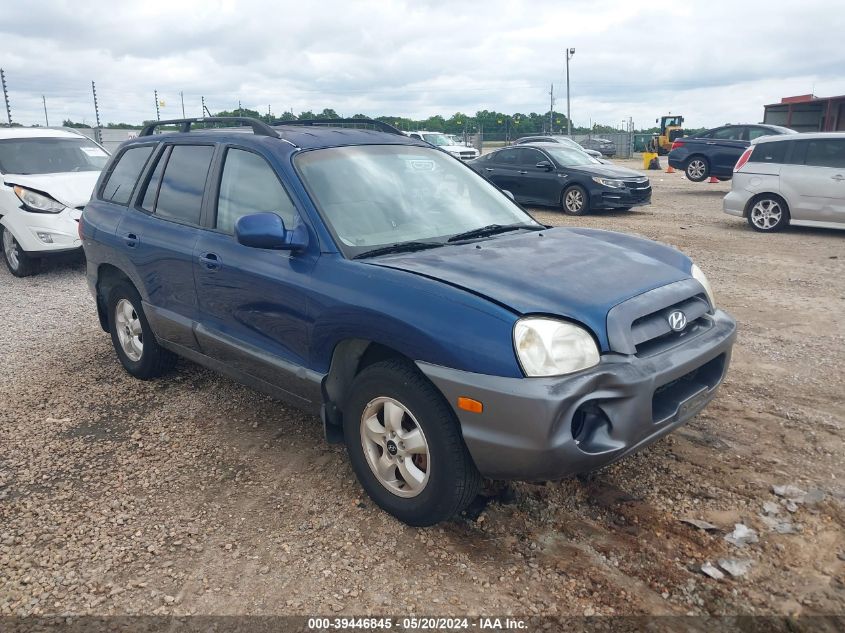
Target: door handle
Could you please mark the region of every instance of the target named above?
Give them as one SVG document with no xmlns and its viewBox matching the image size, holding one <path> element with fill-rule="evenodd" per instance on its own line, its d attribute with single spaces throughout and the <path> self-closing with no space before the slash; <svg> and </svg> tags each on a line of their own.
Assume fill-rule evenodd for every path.
<svg viewBox="0 0 845 633">
<path fill-rule="evenodd" d="M 139 239 L 136 234 L 132 233 L 127 233 L 123 235 L 126 246 L 130 248 L 135 248 L 138 244 L 140 240 Z"/>
<path fill-rule="evenodd" d="M 708 141 L 704 144 L 710 145 L 714 145 L 717 143 L 714 141 Z"/>
<path fill-rule="evenodd" d="M 490 172 L 494 171 L 493 168 L 484 168 L 485 171 Z"/>
<path fill-rule="evenodd" d="M 832 179 L 837 181 L 841 181 L 845 180 L 845 176 L 841 175 L 842 174 L 838 174 L 831 177 Z"/>
<path fill-rule="evenodd" d="M 524 175 L 528 173 L 527 171 L 523 170 L 522 170 L 518 172 L 520 175 Z"/>
<path fill-rule="evenodd" d="M 221 265 L 221 261 L 217 254 L 213 253 L 204 253 L 200 255 L 199 260 L 200 262 L 206 270 L 215 271 L 220 269 Z"/>
</svg>

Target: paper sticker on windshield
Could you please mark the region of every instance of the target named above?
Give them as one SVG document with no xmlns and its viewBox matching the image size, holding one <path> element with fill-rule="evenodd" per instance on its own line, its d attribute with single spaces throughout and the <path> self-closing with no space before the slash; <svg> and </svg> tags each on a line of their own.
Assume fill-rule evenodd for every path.
<svg viewBox="0 0 845 633">
<path fill-rule="evenodd" d="M 107 155 L 103 150 L 97 147 L 81 147 L 81 150 L 89 156 L 92 157 L 106 157 Z"/>
<path fill-rule="evenodd" d="M 435 168 L 435 163 L 433 160 L 425 159 L 413 159 L 408 161 L 408 163 L 412 169 L 416 170 L 433 171 Z"/>
</svg>

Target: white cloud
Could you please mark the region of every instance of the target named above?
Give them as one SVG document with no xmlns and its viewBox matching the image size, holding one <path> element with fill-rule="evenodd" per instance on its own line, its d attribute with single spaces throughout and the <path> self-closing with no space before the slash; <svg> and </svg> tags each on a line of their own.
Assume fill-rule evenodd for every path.
<svg viewBox="0 0 845 633">
<path fill-rule="evenodd" d="M 761 120 L 763 105 L 787 95 L 811 92 L 822 95 L 845 94 L 845 58 L 838 34 L 845 32 L 845 17 L 828 2 L 813 0 L 797 3 L 750 2 L 660 3 L 637 1 L 573 2 L 488 0 L 482 3 L 427 0 L 288 2 L 165 2 L 157 0 L 128 4 L 100 1 L 72 2 L 23 2 L 4 8 L 0 29 L 0 65 L 6 70 L 16 122 L 42 123 L 41 94 L 45 95 L 52 124 L 63 118 L 94 120 L 90 81 L 96 79 L 103 121 L 138 121 L 155 116 L 153 89 L 166 101 L 163 117 L 181 116 L 179 92 L 184 91 L 187 114 L 199 115 L 202 94 L 212 110 L 232 109 L 240 99 L 244 106 L 267 111 L 333 108 L 343 114 L 389 114 L 419 117 L 482 110 L 541 112 L 547 110 L 549 82 L 555 82 L 558 110 L 565 110 L 563 52 L 568 45 L 577 48 L 571 67 L 572 113 L 576 123 L 600 122 L 612 124 L 630 116 L 643 126 L 669 111 L 684 114 L 692 127 Z"/>
</svg>

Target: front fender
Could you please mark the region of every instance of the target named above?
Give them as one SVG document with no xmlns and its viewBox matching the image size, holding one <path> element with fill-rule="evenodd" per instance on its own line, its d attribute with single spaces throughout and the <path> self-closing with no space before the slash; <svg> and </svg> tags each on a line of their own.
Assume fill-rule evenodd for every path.
<svg viewBox="0 0 845 633">
<path fill-rule="evenodd" d="M 314 292 L 310 305 L 313 325 L 311 338 L 312 366 L 319 373 L 328 371 L 334 349 L 340 342 L 350 339 L 363 339 L 391 348 L 410 359 L 485 374 L 516 377 L 522 376 L 513 348 L 512 329 L 517 317 L 514 313 L 487 300 L 449 285 L 411 273 L 333 257 L 322 256 L 312 275 Z"/>
</svg>

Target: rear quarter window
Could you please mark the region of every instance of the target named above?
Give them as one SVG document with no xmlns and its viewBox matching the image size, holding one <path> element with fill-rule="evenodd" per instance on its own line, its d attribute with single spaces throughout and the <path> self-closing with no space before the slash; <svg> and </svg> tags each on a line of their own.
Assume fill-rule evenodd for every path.
<svg viewBox="0 0 845 633">
<path fill-rule="evenodd" d="M 122 205 L 127 205 L 140 175 L 153 149 L 152 145 L 128 148 L 116 158 L 106 177 L 100 196 L 103 200 Z"/>
<path fill-rule="evenodd" d="M 760 163 L 782 164 L 785 160 L 786 154 L 789 143 L 785 142 L 769 142 L 767 143 L 760 143 L 756 145 L 749 159 L 749 162 Z"/>
</svg>

